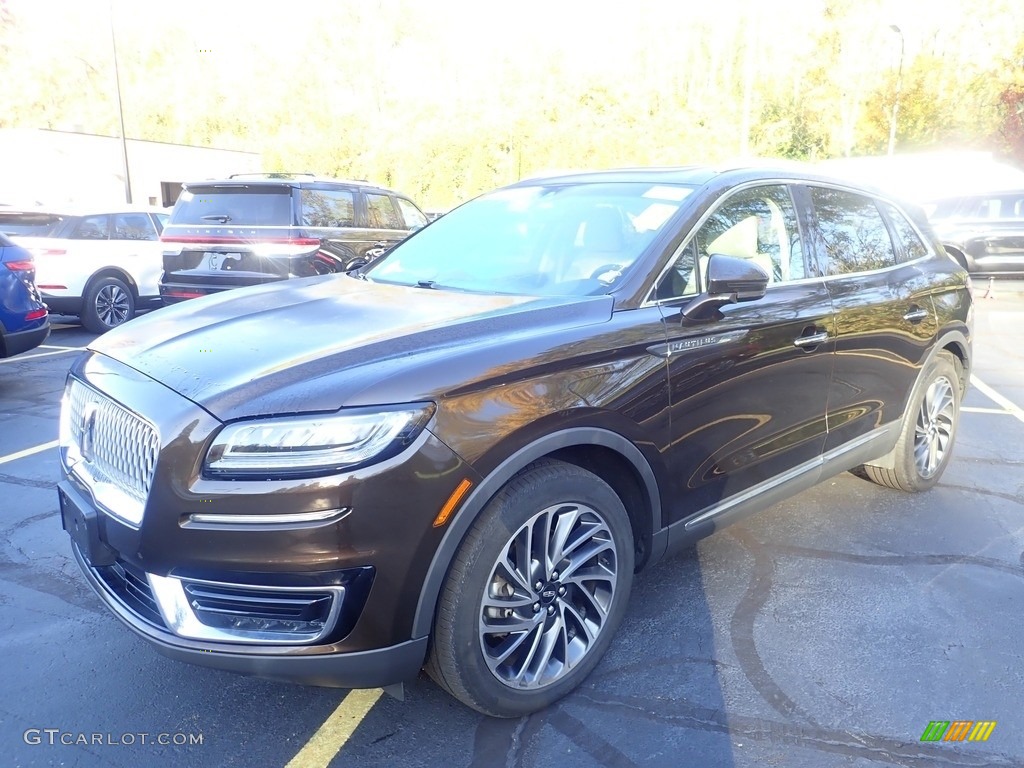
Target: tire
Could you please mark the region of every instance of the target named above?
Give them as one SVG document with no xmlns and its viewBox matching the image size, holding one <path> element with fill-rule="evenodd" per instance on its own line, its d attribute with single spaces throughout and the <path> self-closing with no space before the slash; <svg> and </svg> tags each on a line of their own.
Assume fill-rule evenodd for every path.
<svg viewBox="0 0 1024 768">
<path fill-rule="evenodd" d="M 629 518 L 619 496 L 597 476 L 574 465 L 547 459 L 533 463 L 509 481 L 486 506 L 457 552 L 441 593 L 426 672 L 443 688 L 466 705 L 488 716 L 517 717 L 542 709 L 569 693 L 588 676 L 608 647 L 626 609 L 633 579 L 634 543 Z M 510 624 L 522 631 L 502 632 Z"/>
<path fill-rule="evenodd" d="M 133 292 L 126 283 L 116 277 L 103 277 L 91 282 L 84 298 L 81 319 L 83 326 L 89 331 L 101 334 L 130 320 L 135 316 L 135 300 Z"/>
<path fill-rule="evenodd" d="M 864 476 L 882 486 L 909 492 L 918 492 L 927 490 L 936 484 L 950 460 L 958 426 L 963 375 L 960 362 L 950 352 L 940 351 L 926 367 L 905 416 L 898 441 L 888 460 L 877 465 L 863 465 Z"/>
</svg>

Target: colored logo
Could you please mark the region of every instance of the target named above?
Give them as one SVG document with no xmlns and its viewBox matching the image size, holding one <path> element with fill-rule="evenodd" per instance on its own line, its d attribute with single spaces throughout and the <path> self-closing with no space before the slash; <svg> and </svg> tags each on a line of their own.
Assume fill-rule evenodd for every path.
<svg viewBox="0 0 1024 768">
<path fill-rule="evenodd" d="M 921 737 L 920 741 L 987 741 L 995 728 L 997 721 L 930 721 Z"/>
</svg>

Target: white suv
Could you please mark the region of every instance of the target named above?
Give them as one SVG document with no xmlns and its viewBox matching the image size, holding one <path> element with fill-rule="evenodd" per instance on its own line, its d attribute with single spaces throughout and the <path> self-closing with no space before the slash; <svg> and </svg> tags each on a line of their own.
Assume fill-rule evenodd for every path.
<svg viewBox="0 0 1024 768">
<path fill-rule="evenodd" d="M 131 319 L 139 308 L 159 305 L 159 280 L 162 267 L 162 248 L 158 238 L 169 215 L 164 209 L 125 206 L 85 209 L 0 209 L 0 230 L 33 253 L 36 267 L 36 284 L 51 312 L 79 316 L 84 326 L 92 332 L 102 333 Z"/>
</svg>

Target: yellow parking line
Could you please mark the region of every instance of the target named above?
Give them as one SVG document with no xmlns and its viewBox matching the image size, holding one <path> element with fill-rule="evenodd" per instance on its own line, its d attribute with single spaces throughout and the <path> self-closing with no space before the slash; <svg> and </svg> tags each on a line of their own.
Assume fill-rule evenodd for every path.
<svg viewBox="0 0 1024 768">
<path fill-rule="evenodd" d="M 382 689 L 351 690 L 334 711 L 300 751 L 289 762 L 285 768 L 326 768 L 343 747 L 383 693 Z"/>
</svg>

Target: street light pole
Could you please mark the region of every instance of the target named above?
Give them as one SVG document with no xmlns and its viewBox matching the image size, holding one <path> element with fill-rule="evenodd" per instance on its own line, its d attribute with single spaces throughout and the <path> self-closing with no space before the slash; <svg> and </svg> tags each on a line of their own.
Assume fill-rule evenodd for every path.
<svg viewBox="0 0 1024 768">
<path fill-rule="evenodd" d="M 114 28 L 113 5 L 113 0 L 110 0 L 110 25 L 114 67 L 115 73 L 116 94 L 120 127 L 121 143 L 126 200 L 127 204 L 132 204 L 132 198 L 124 120 L 116 47 L 116 41 Z"/>
<path fill-rule="evenodd" d="M 890 128 L 887 154 L 890 156 L 894 153 L 896 134 L 897 120 L 902 83 L 902 71 L 904 59 L 905 45 L 904 36 L 900 28 L 896 25 L 890 25 L 890 29 L 898 34 L 900 38 L 900 52 L 893 104 L 891 109 L 890 124 Z"/>
</svg>

